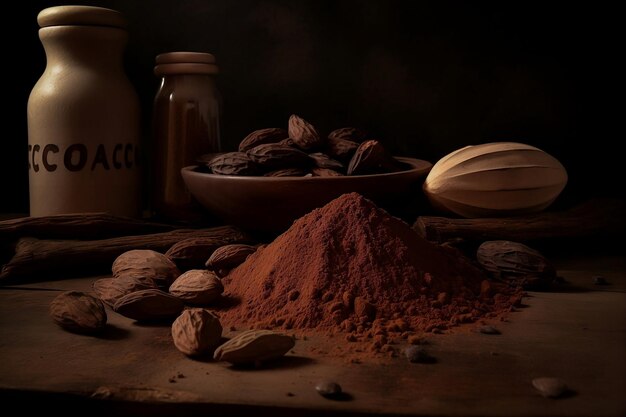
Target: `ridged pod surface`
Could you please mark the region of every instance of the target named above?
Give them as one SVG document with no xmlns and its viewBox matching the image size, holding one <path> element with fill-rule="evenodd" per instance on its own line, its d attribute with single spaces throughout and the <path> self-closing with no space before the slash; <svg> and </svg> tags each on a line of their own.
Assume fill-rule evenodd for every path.
<svg viewBox="0 0 626 417">
<path fill-rule="evenodd" d="M 536 212 L 546 208 L 557 198 L 564 188 L 568 178 L 566 170 L 558 160 L 540 149 L 526 144 L 511 142 L 497 142 L 465 147 L 449 154 L 437 162 L 430 172 L 424 184 L 424 191 L 434 206 L 467 218 L 508 216 Z"/>
</svg>

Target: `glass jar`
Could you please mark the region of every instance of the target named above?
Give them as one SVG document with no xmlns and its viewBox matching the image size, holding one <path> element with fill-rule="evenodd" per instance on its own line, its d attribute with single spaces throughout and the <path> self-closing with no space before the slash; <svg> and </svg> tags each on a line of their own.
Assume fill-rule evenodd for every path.
<svg viewBox="0 0 626 417">
<path fill-rule="evenodd" d="M 221 147 L 220 138 L 220 119 L 221 99 L 213 77 L 219 72 L 214 56 L 208 53 L 188 52 L 170 52 L 156 56 L 155 75 L 162 77 L 160 86 L 154 101 L 154 136 L 152 181 L 152 207 L 155 215 L 169 220 L 192 221 L 199 217 L 201 210 L 186 188 L 180 172 L 183 167 L 195 164 L 198 157 L 204 154 L 219 152 Z"/>
<path fill-rule="evenodd" d="M 123 70 L 122 59 L 127 38 L 126 21 L 120 13 L 114 10 L 87 6 L 60 6 L 41 10 L 37 19 L 40 26 L 39 35 L 45 50 L 47 61 L 46 69 L 32 90 L 28 102 L 28 132 L 30 216 L 42 216 L 66 213 L 103 212 L 124 216 L 139 216 L 141 209 L 141 171 L 139 151 L 140 137 L 140 107 L 138 97 Z"/>
</svg>

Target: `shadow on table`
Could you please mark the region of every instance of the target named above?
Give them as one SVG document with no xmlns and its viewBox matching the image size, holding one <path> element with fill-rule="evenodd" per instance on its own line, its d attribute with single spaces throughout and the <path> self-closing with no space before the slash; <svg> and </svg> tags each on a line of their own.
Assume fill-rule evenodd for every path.
<svg viewBox="0 0 626 417">
<path fill-rule="evenodd" d="M 102 332 L 94 335 L 95 338 L 107 340 L 122 340 L 128 337 L 131 334 L 128 330 L 118 327 L 112 324 L 107 324 Z"/>
<path fill-rule="evenodd" d="M 555 293 L 581 293 L 590 292 L 594 290 L 586 287 L 574 284 L 564 279 L 546 288 L 542 288 L 541 290 L 529 290 L 532 292 Z"/>
<path fill-rule="evenodd" d="M 161 319 L 143 320 L 135 321 L 132 323 L 133 326 L 146 328 L 171 327 L 173 322 L 176 318 L 165 318 Z"/>
<path fill-rule="evenodd" d="M 230 365 L 228 369 L 238 372 L 258 372 L 281 369 L 294 369 L 314 364 L 316 361 L 312 358 L 301 356 L 289 355 L 273 360 L 265 362 L 261 364 L 237 365 Z"/>
</svg>

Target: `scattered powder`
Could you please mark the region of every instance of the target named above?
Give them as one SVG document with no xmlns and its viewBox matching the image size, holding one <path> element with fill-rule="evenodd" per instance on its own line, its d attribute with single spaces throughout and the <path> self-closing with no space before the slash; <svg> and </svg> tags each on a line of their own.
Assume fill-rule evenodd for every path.
<svg viewBox="0 0 626 417">
<path fill-rule="evenodd" d="M 397 352 L 392 345 L 424 332 L 438 333 L 461 324 L 498 316 L 521 302 L 521 293 L 487 282 L 482 272 L 455 249 L 436 245 L 424 240 L 403 221 L 391 216 L 357 193 L 342 196 L 297 220 L 292 227 L 267 246 L 258 250 L 224 279 L 227 299 L 231 300 L 232 307 L 220 312 L 222 324 L 239 328 L 279 328 L 338 335 L 343 345 L 353 345 L 352 350 L 395 356 Z"/>
</svg>

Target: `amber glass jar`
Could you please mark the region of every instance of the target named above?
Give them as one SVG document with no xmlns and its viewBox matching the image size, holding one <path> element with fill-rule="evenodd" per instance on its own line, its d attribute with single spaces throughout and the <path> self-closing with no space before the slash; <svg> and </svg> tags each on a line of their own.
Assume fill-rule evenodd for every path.
<svg viewBox="0 0 626 417">
<path fill-rule="evenodd" d="M 208 53 L 188 52 L 171 52 L 156 56 L 155 74 L 161 78 L 161 84 L 154 101 L 154 109 L 153 124 L 154 136 L 152 182 L 152 210 L 157 216 L 171 220 L 188 221 L 196 220 L 199 216 L 200 209 L 186 189 L 180 171 L 185 166 L 194 165 L 201 154 L 220 152 L 220 122 L 221 100 L 215 81 L 215 75 L 219 72 L 214 56 Z"/>
</svg>

